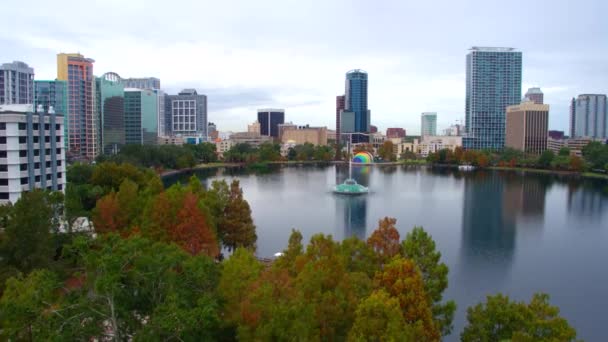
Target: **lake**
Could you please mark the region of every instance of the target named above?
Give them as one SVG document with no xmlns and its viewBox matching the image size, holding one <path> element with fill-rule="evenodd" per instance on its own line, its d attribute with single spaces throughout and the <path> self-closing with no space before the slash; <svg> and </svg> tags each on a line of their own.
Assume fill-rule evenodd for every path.
<svg viewBox="0 0 608 342">
<path fill-rule="evenodd" d="M 264 174 L 251 174 L 239 168 L 197 170 L 196 175 L 205 182 L 215 179 L 239 178 L 246 198 L 250 204 L 258 236 L 258 256 L 269 257 L 285 248 L 292 228 L 300 229 L 306 242 L 315 233 L 331 234 L 337 240 L 354 235 L 365 239 L 376 228 L 379 219 L 386 216 L 395 217 L 402 238 L 415 226 L 423 226 L 432 236 L 442 254 L 442 260 L 450 267 L 449 286 L 443 298 L 454 299 L 458 305 L 454 332 L 445 341 L 456 341 L 466 321 L 466 308 L 485 299 L 486 295 L 502 292 L 516 299 L 528 301 L 534 292 L 543 291 L 551 295 L 551 303 L 559 306 L 563 314 L 577 330 L 580 338 L 590 341 L 603 341 L 605 337 L 608 320 L 605 310 L 608 306 L 608 247 L 608 182 L 601 180 L 585 180 L 574 177 L 504 171 L 479 171 L 464 173 L 453 170 L 435 170 L 422 167 L 392 166 L 359 166 L 353 168 L 353 176 L 359 183 L 369 187 L 372 193 L 358 198 L 332 194 L 331 188 L 348 177 L 348 167 L 344 165 L 306 166 L 278 166 Z M 187 181 L 191 174 L 183 174 L 169 178 L 165 182 Z"/>
</svg>

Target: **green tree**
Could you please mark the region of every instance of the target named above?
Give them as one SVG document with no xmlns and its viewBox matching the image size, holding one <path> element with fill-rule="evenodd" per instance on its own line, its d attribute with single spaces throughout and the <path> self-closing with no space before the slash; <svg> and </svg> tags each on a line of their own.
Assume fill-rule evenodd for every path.
<svg viewBox="0 0 608 342">
<path fill-rule="evenodd" d="M 276 143 L 265 142 L 260 145 L 258 150 L 259 156 L 259 160 L 264 162 L 269 161 L 276 161 L 280 160 L 281 157 L 280 152 L 280 145 Z"/>
<path fill-rule="evenodd" d="M 602 142 L 593 141 L 586 145 L 582 150 L 582 154 L 586 161 L 590 163 L 590 164 L 593 169 L 603 169 L 608 162 L 608 145 L 600 143 Z"/>
<path fill-rule="evenodd" d="M 401 245 L 401 249 L 404 257 L 413 260 L 418 267 L 422 275 L 429 304 L 432 308 L 434 319 L 442 333 L 443 337 L 449 335 L 453 328 L 452 323 L 456 306 L 455 301 L 449 301 L 442 304 L 443 294 L 448 285 L 448 274 L 449 270 L 446 264 L 441 261 L 441 253 L 437 251 L 435 243 L 431 236 L 421 227 L 415 227 L 412 231 L 407 234 Z"/>
<path fill-rule="evenodd" d="M 54 212 L 48 192 L 40 190 L 22 193 L 21 197 L 10 211 L 8 223 L 4 233 L 3 244 L 0 249 L 2 257 L 2 262 L 14 267 L 22 272 L 27 273 L 37 268 L 47 268 L 52 261 L 55 253 L 53 236 L 51 232 L 53 228 Z"/>
<path fill-rule="evenodd" d="M 571 151 L 570 148 L 566 147 L 561 147 L 558 153 L 559 156 L 566 156 L 564 157 L 570 156 Z"/>
<path fill-rule="evenodd" d="M 537 162 L 538 166 L 542 168 L 549 168 L 555 156 L 554 152 L 550 150 L 545 150 L 539 157 Z"/>
<path fill-rule="evenodd" d="M 348 337 L 348 341 L 415 341 L 411 327 L 407 325 L 403 317 L 398 299 L 389 296 L 384 290 L 374 291 L 374 292 L 359 304 L 355 316 L 355 320 Z"/>
<path fill-rule="evenodd" d="M 228 200 L 224 210 L 223 216 L 218 225 L 218 229 L 223 239 L 224 246 L 230 251 L 234 250 L 238 247 L 255 248 L 255 244 L 257 240 L 256 230 L 251 215 L 251 210 L 248 203 L 243 197 L 242 189 L 240 187 L 239 181 L 236 179 L 231 182 Z"/>
<path fill-rule="evenodd" d="M 529 304 L 510 300 L 508 296 L 498 294 L 494 296 L 488 296 L 486 302 L 478 304 L 467 309 L 467 317 L 468 323 L 461 334 L 461 340 L 465 342 L 474 341 L 501 341 L 505 340 L 522 341 L 574 341 L 576 337 L 576 332 L 565 319 L 559 316 L 559 309 L 548 303 L 549 297 L 545 294 L 535 294 Z"/>
<path fill-rule="evenodd" d="M 388 140 L 387 140 L 380 146 L 378 150 L 378 154 L 383 160 L 388 161 L 393 161 L 396 159 L 393 150 L 394 145 L 392 141 Z"/>
<path fill-rule="evenodd" d="M 0 300 L 0 320 L 2 328 L 0 331 L 0 337 L 11 340 L 26 340 L 30 341 L 39 340 L 44 340 L 43 336 L 49 333 L 45 327 L 49 316 L 53 315 L 54 307 L 58 299 L 57 291 L 61 286 L 57 276 L 53 272 L 46 270 L 35 270 L 26 277 L 20 276 L 8 279 L 6 283 L 6 288 Z"/>
</svg>

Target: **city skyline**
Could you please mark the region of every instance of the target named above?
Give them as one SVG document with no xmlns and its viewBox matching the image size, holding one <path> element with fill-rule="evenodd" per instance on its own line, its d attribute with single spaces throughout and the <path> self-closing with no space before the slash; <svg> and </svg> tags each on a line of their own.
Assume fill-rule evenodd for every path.
<svg viewBox="0 0 608 342">
<path fill-rule="evenodd" d="M 419 133 L 418 114 L 431 110 L 439 113 L 438 131 L 464 118 L 465 76 L 464 57 L 471 46 L 513 46 L 524 53 L 522 90 L 539 85 L 545 94 L 545 102 L 551 105 L 550 128 L 567 131 L 569 100 L 582 93 L 606 93 L 608 73 L 605 63 L 608 51 L 602 39 L 608 31 L 600 13 L 606 13 L 607 5 L 599 1 L 584 1 L 573 8 L 565 1 L 532 3 L 526 2 L 495 5 L 474 1 L 441 4 L 444 10 L 437 14 L 433 4 L 406 4 L 387 2 L 380 6 L 360 2 L 348 3 L 313 2 L 300 4 L 272 3 L 272 14 L 265 10 L 266 5 L 191 4 L 186 12 L 183 7 L 167 8 L 136 3 L 121 7 L 121 13 L 94 23 L 69 11 L 54 11 L 57 5 L 40 2 L 27 9 L 8 3 L 7 11 L 16 14 L 4 20 L 15 29 L 0 33 L 4 61 L 22 60 L 35 69 L 36 79 L 54 79 L 54 56 L 60 52 L 78 52 L 96 60 L 95 69 L 97 76 L 110 71 L 130 77 L 158 77 L 169 94 L 184 88 L 195 88 L 209 97 L 209 116 L 221 130 L 241 130 L 258 108 L 271 107 L 286 108 L 293 122 L 307 122 L 332 128 L 335 124 L 335 95 L 341 93 L 344 72 L 359 67 L 370 74 L 369 107 L 373 109 L 372 124 L 383 130 L 388 127 L 403 127 L 413 134 Z M 116 24 L 133 15 L 143 20 L 163 26 L 161 32 L 154 33 Z M 352 18 L 368 18 L 370 24 L 363 28 L 347 28 L 335 24 L 335 13 L 339 12 Z M 116 12 L 117 2 L 90 5 L 90 10 L 100 14 Z M 246 31 L 238 23 L 257 16 L 267 17 L 263 25 L 249 25 Z M 433 13 L 436 28 L 417 29 L 425 21 L 423 13 Z M 575 27 L 564 27 L 563 23 L 585 12 L 586 20 Z M 162 24 L 166 16 L 179 14 L 180 22 L 175 27 Z M 477 22 L 469 24 L 461 18 L 474 14 Z M 207 14 L 203 23 L 197 19 L 203 8 Z M 536 10 L 542 10 L 544 16 L 538 17 Z M 488 25 L 493 30 L 479 30 Z M 495 25 L 501 21 L 510 25 Z M 542 40 L 530 38 L 542 35 Z"/>
</svg>

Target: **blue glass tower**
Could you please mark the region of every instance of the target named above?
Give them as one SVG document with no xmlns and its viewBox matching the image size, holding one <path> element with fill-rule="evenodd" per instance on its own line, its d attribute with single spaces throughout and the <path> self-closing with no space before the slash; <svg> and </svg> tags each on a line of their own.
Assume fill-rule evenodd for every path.
<svg viewBox="0 0 608 342">
<path fill-rule="evenodd" d="M 505 127 L 506 107 L 520 103 L 521 99 L 522 65 L 522 53 L 512 48 L 478 47 L 472 47 L 466 58 L 466 128 L 467 134 L 463 140 L 464 149 L 502 149 L 505 145 Z"/>
<path fill-rule="evenodd" d="M 67 81 L 55 80 L 34 80 L 34 108 L 41 104 L 45 113 L 49 111 L 49 107 L 53 107 L 55 113 L 63 115 L 64 119 L 64 142 L 67 149 L 68 143 L 68 107 Z"/>
<path fill-rule="evenodd" d="M 368 73 L 359 69 L 355 69 L 346 73 L 345 106 L 346 111 L 355 113 L 355 132 L 367 133 L 370 129 L 370 113 L 368 109 Z M 353 142 L 360 142 L 367 141 L 367 136 L 353 136 Z"/>
</svg>

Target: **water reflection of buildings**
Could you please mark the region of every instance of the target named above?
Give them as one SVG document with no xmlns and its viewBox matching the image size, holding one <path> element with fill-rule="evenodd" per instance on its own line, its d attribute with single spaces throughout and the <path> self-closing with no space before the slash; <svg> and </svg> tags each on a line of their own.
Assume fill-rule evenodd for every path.
<svg viewBox="0 0 608 342">
<path fill-rule="evenodd" d="M 547 189 L 550 184 L 549 178 L 544 176 L 537 177 L 533 175 L 528 175 L 508 173 L 503 175 L 504 182 L 503 203 L 503 215 L 508 218 L 513 218 L 520 217 L 542 221 L 544 217 L 545 205 L 545 200 Z"/>
<path fill-rule="evenodd" d="M 608 188 L 604 183 L 589 181 L 584 184 L 576 183 L 569 184 L 568 189 L 567 207 L 569 212 L 578 217 L 600 222 L 608 210 Z M 601 187 L 605 187 L 603 191 Z"/>
<path fill-rule="evenodd" d="M 345 195 L 334 195 L 336 199 L 337 221 L 338 228 L 337 234 L 342 234 L 342 238 L 347 238 L 352 236 L 356 236 L 360 239 L 366 239 L 367 209 L 368 195 L 351 196 Z M 360 184 L 369 187 L 370 173 L 370 166 L 353 166 L 352 171 L 352 177 Z M 348 166 L 336 165 L 336 184 L 342 184 L 349 176 Z"/>
</svg>

